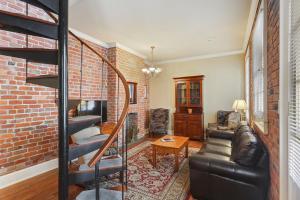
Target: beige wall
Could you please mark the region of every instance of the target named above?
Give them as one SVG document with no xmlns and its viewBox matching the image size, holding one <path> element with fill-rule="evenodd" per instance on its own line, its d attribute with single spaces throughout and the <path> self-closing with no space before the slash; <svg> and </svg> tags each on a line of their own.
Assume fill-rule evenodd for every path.
<svg viewBox="0 0 300 200">
<path fill-rule="evenodd" d="M 205 75 L 203 87 L 205 127 L 208 123 L 216 121 L 216 112 L 221 109 L 230 110 L 235 99 L 244 98 L 244 64 L 243 55 L 233 55 L 235 56 L 230 56 L 208 59 L 165 64 L 159 66 L 163 71 L 158 76 L 151 79 L 150 84 L 150 108 L 155 108 L 162 107 L 171 109 L 171 116 L 170 129 L 173 129 L 173 113 L 175 110 L 175 91 L 173 78 L 182 76 Z"/>
</svg>

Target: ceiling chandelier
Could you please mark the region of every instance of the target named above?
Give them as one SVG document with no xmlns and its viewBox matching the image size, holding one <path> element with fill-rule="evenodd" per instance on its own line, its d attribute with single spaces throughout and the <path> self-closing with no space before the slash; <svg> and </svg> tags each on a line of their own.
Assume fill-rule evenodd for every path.
<svg viewBox="0 0 300 200">
<path fill-rule="evenodd" d="M 152 57 L 151 61 L 151 65 L 149 67 L 145 68 L 142 69 L 142 72 L 152 77 L 161 72 L 162 71 L 161 68 L 155 67 L 154 65 L 153 56 L 154 58 L 153 54 L 154 50 L 155 47 L 153 46 L 150 48 L 152 49 L 151 52 Z"/>
</svg>

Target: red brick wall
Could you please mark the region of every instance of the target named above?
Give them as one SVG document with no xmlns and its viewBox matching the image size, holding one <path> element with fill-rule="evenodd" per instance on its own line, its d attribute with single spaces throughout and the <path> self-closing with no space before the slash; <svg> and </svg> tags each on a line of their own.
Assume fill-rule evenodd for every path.
<svg viewBox="0 0 300 200">
<path fill-rule="evenodd" d="M 267 100 L 268 106 L 267 110 L 268 116 L 268 134 L 266 135 L 257 130 L 260 136 L 268 148 L 270 155 L 270 168 L 271 182 L 270 186 L 269 199 L 274 200 L 279 200 L 279 115 L 278 111 L 279 91 L 279 5 L 279 0 L 266 0 L 267 10 L 267 75 Z M 251 57 L 251 52 L 250 55 L 250 65 L 252 64 Z M 251 41 L 250 43 L 250 52 L 251 50 Z"/>
<path fill-rule="evenodd" d="M 279 116 L 278 112 L 279 90 L 279 0 L 267 0 L 268 14 L 268 31 L 267 35 L 268 39 L 267 52 L 267 61 L 268 91 L 268 96 L 267 100 L 268 104 L 268 119 L 269 123 L 268 128 L 268 135 L 261 135 L 262 139 L 269 148 L 270 156 L 270 170 L 271 176 L 270 199 L 275 200 L 279 199 Z"/>
<path fill-rule="evenodd" d="M 57 107 L 55 103 L 56 93 L 54 89 L 36 85 L 28 84 L 25 81 L 25 60 L 4 56 L 0 56 L 0 131 L 0 175 L 2 175 L 34 165 L 57 157 Z M 83 100 L 87 100 L 108 99 L 108 121 L 116 121 L 117 111 L 121 113 L 124 100 L 124 90 L 121 82 L 119 83 L 120 91 L 119 97 L 117 92 L 118 84 L 118 80 L 114 71 L 105 64 L 102 68 L 102 63 L 93 52 L 84 47 L 83 53 L 82 72 L 83 77 L 81 94 Z M 145 135 L 146 131 L 146 126 L 148 106 L 148 99 L 144 98 L 144 87 L 148 82 L 140 70 L 144 65 L 143 59 L 118 48 L 106 49 L 98 45 L 86 41 L 95 49 L 100 53 L 105 56 L 122 71 L 128 81 L 133 81 L 138 83 L 138 103 L 130 106 L 130 112 L 138 112 L 139 120 L 140 137 Z M 80 99 L 81 44 L 73 37 L 69 35 L 69 98 Z M 26 35 L 0 31 L 0 45 L 7 47 L 26 47 Z M 45 74 L 55 74 L 56 70 L 56 66 L 42 64 L 28 63 L 28 71 L 30 76 Z M 16 0 L 0 0 L 0 9 L 25 14 L 25 3 Z M 43 39 L 38 37 L 28 36 L 29 47 L 56 48 L 56 44 L 53 40 Z M 47 20 L 51 20 L 43 11 L 32 6 L 29 6 L 29 15 Z M 117 103 L 118 98 L 120 100 L 118 105 Z"/>
<path fill-rule="evenodd" d="M 141 69 L 145 66 L 144 59 L 139 57 L 119 48 L 110 48 L 109 51 L 109 57 L 111 61 L 115 63 L 118 68 L 125 77 L 127 81 L 129 81 L 137 83 L 137 104 L 130 104 L 129 112 L 138 112 L 138 123 L 139 133 L 138 137 L 141 138 L 147 134 L 148 125 L 147 120 L 148 122 L 149 99 L 144 97 L 147 96 L 145 92 L 145 85 L 148 89 L 149 83 L 145 76 L 142 72 Z M 108 94 L 108 99 L 114 99 L 114 94 L 115 96 L 114 104 L 115 106 L 111 106 L 108 116 L 111 116 L 111 119 L 115 119 L 115 114 L 118 110 L 118 106 L 116 103 L 118 100 L 118 82 L 117 77 L 109 75 L 108 81 L 109 85 Z M 119 106 L 119 115 L 123 108 L 124 100 L 124 95 L 125 96 L 123 87 L 120 81 L 119 84 L 119 99 L 120 97 Z"/>
<path fill-rule="evenodd" d="M 55 158 L 57 155 L 57 107 L 55 103 L 55 90 L 50 88 L 25 83 L 25 60 L 4 56 L 0 56 L 0 157 L 0 175 L 6 174 L 21 169 Z M 102 74 L 101 63 L 93 53 L 85 48 L 84 50 L 83 69 L 82 99 L 107 99 L 107 67 L 104 65 L 103 74 L 104 79 L 102 83 Z M 69 92 L 70 98 L 79 98 L 80 78 L 80 64 L 81 50 L 80 43 L 70 36 L 69 45 Z M 26 43 L 25 35 L 0 31 L 0 46 L 11 47 L 25 47 Z M 25 13 L 25 4 L 14 0 L 0 0 L 0 10 L 7 10 L 12 12 Z M 48 74 L 55 74 L 55 66 L 29 63 L 28 67 L 29 71 L 29 75 Z M 29 47 L 55 48 L 55 41 L 29 36 Z M 29 6 L 29 16 L 37 16 L 44 19 L 49 19 L 42 10 Z M 90 43 L 100 54 L 107 55 L 107 49 L 101 47 Z M 103 93 L 101 95 L 101 84 L 104 83 Z"/>
<path fill-rule="evenodd" d="M 131 104 L 129 108 L 129 112 L 137 112 L 138 114 L 138 124 L 139 132 L 138 137 L 140 138 L 146 135 L 147 133 L 148 125 L 147 120 L 148 122 L 149 99 L 145 93 L 145 85 L 148 89 L 149 87 L 149 83 L 145 76 L 142 72 L 141 69 L 145 67 L 144 59 L 143 59 L 128 52 L 124 50 L 117 48 L 117 64 L 118 68 L 128 81 L 134 82 L 137 83 L 137 103 L 135 104 Z M 121 98 L 121 101 L 125 99 Z"/>
<path fill-rule="evenodd" d="M 108 121 L 112 122 L 116 122 L 118 113 L 117 112 L 117 76 L 114 72 L 113 69 L 109 68 L 108 71 L 108 89 L 107 93 L 109 101 L 108 102 Z M 111 48 L 109 49 L 108 50 L 108 58 L 111 63 L 116 66 L 117 63 L 116 58 L 116 50 L 115 48 Z"/>
</svg>

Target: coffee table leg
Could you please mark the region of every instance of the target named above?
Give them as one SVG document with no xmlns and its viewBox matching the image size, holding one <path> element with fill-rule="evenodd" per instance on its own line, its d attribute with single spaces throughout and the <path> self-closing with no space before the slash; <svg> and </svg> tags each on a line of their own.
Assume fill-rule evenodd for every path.
<svg viewBox="0 0 300 200">
<path fill-rule="evenodd" d="M 153 163 L 152 164 L 155 169 L 156 167 L 156 147 L 154 146 L 152 147 L 153 151 L 153 162 L 152 160 Z"/>
<path fill-rule="evenodd" d="M 175 172 L 178 172 L 179 168 L 179 152 L 175 152 Z"/>
<path fill-rule="evenodd" d="M 188 144 L 187 142 L 186 147 L 185 157 L 188 158 Z"/>
</svg>

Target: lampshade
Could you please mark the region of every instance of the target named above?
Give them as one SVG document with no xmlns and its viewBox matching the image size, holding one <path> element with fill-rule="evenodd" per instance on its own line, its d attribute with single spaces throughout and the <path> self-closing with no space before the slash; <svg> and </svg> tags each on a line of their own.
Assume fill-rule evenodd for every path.
<svg viewBox="0 0 300 200">
<path fill-rule="evenodd" d="M 239 99 L 241 100 L 235 100 L 232 107 L 235 111 L 240 110 L 247 110 L 247 105 L 245 101 L 246 100 Z"/>
</svg>

